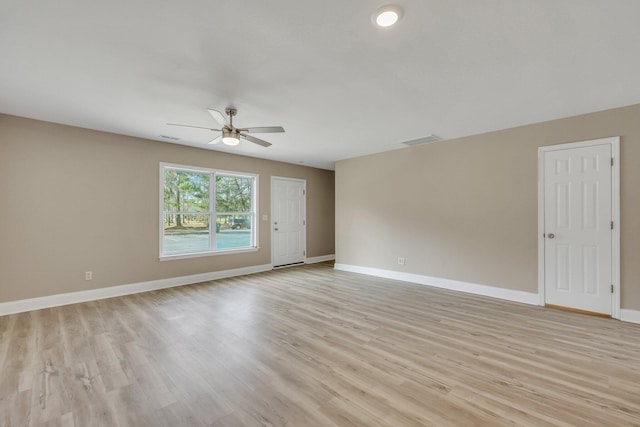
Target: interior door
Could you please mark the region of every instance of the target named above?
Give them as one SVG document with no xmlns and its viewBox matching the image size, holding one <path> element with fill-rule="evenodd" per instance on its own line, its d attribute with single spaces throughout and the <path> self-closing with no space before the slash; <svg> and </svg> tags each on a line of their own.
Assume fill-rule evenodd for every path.
<svg viewBox="0 0 640 427">
<path fill-rule="evenodd" d="M 306 255 L 306 182 L 302 180 L 273 177 L 271 189 L 272 193 L 272 262 L 275 267 L 303 263 Z"/>
<path fill-rule="evenodd" d="M 597 313 L 612 315 L 612 178 L 611 167 L 612 152 L 610 144 L 544 151 L 544 282 L 545 303 Z"/>
</svg>

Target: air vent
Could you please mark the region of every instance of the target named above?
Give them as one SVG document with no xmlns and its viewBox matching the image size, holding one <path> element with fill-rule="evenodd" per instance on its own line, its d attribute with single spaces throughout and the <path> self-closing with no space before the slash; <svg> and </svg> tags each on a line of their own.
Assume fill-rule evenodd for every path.
<svg viewBox="0 0 640 427">
<path fill-rule="evenodd" d="M 434 134 L 432 134 L 425 137 L 412 140 L 404 141 L 401 143 L 408 146 L 412 146 L 430 143 L 441 141 L 443 138 L 440 137 Z"/>
<path fill-rule="evenodd" d="M 161 138 L 177 141 L 181 139 L 177 137 L 175 137 L 164 135 L 160 135 Z"/>
</svg>

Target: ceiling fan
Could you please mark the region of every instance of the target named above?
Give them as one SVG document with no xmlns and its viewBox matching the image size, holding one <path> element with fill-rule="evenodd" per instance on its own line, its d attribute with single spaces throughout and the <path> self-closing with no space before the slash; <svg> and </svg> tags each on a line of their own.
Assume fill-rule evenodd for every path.
<svg viewBox="0 0 640 427">
<path fill-rule="evenodd" d="M 216 110 L 208 109 L 208 111 L 220 125 L 221 129 L 181 124 L 168 123 L 166 125 L 205 129 L 222 133 L 207 144 L 216 144 L 222 141 L 225 145 L 234 146 L 239 144 L 240 139 L 244 139 L 267 148 L 273 144 L 246 133 L 278 133 L 285 132 L 284 128 L 280 126 L 257 127 L 243 128 L 238 128 L 233 125 L 233 118 L 237 113 L 237 109 L 229 107 L 224 110 L 229 119 L 227 120 L 223 114 Z"/>
</svg>

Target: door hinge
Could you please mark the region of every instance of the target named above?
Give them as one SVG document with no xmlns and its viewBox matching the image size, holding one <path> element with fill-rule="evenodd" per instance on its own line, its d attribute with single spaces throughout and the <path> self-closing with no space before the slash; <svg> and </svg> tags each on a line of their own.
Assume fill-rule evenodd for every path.
<svg viewBox="0 0 640 427">
<path fill-rule="evenodd" d="M 614 291 L 614 286 L 612 283 L 611 288 L 611 292 L 613 295 Z"/>
<path fill-rule="evenodd" d="M 303 256 L 306 256 L 306 250 L 303 250 Z"/>
<path fill-rule="evenodd" d="M 302 223 L 304 224 L 302 225 L 306 225 L 306 220 L 303 219 Z"/>
<path fill-rule="evenodd" d="M 306 191 L 304 188 L 302 192 L 303 196 L 306 195 Z"/>
<path fill-rule="evenodd" d="M 612 231 L 614 228 L 614 221 L 611 221 L 611 225 L 610 226 Z"/>
<path fill-rule="evenodd" d="M 614 158 L 611 158 L 611 166 L 614 166 Z"/>
</svg>

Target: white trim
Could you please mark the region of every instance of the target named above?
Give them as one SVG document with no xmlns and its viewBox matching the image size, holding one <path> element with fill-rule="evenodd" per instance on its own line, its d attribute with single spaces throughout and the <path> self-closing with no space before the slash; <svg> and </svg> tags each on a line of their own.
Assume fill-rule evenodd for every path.
<svg viewBox="0 0 640 427">
<path fill-rule="evenodd" d="M 248 248 L 228 249 L 221 249 L 213 251 L 195 252 L 186 254 L 166 255 L 159 257 L 159 261 L 165 261 L 185 259 L 202 257 L 224 255 L 241 253 L 254 252 L 258 251 L 261 248 L 257 247 L 246 247 Z"/>
<path fill-rule="evenodd" d="M 612 282 L 615 291 L 612 303 L 612 318 L 621 319 L 620 253 L 620 233 L 621 229 L 620 214 L 620 153 L 619 146 L 621 137 L 609 137 L 600 139 L 538 147 L 538 283 L 539 305 L 545 306 L 544 261 L 544 240 L 543 236 L 544 230 L 544 167 L 543 156 L 545 152 L 601 145 L 610 145 L 613 160 L 612 175 L 612 219 L 614 223 L 614 228 L 612 234 Z"/>
<path fill-rule="evenodd" d="M 308 264 L 318 263 L 335 260 L 335 254 L 332 254 L 328 255 L 314 257 L 311 257 L 305 258 L 305 263 Z"/>
<path fill-rule="evenodd" d="M 198 173 L 210 173 L 216 171 L 210 168 L 178 164 L 171 163 L 165 162 L 159 162 L 162 167 L 161 169 L 167 168 L 179 171 L 184 171 Z"/>
<path fill-rule="evenodd" d="M 614 287 L 614 298 L 612 314 L 613 319 L 622 319 L 621 304 L 621 257 L 620 257 L 621 243 L 620 191 L 620 138 L 616 137 L 612 144 L 612 156 L 613 160 L 612 175 L 612 219 L 614 222 L 614 226 L 612 238 L 612 280 Z"/>
<path fill-rule="evenodd" d="M 68 293 L 39 297 L 28 299 L 0 303 L 0 316 L 29 311 L 78 303 L 103 299 L 173 287 L 250 274 L 268 271 L 272 269 L 272 265 L 259 265 L 248 267 L 212 272 L 136 283 Z"/>
<path fill-rule="evenodd" d="M 159 221 L 158 225 L 159 229 L 159 257 L 162 258 L 164 253 L 164 172 L 166 167 L 170 167 L 171 164 L 162 162 L 159 162 L 159 184 L 158 182 L 159 195 L 158 202 L 159 200 L 159 209 L 158 213 L 159 217 Z"/>
<path fill-rule="evenodd" d="M 537 305 L 539 300 L 538 295 L 533 293 L 502 288 L 447 279 L 394 271 L 373 268 L 342 264 L 335 264 L 334 268 L 338 270 L 363 274 L 395 280 L 403 281 L 440 288 L 480 295 L 532 305 Z"/>
<path fill-rule="evenodd" d="M 538 148 L 538 231 L 538 292 L 539 298 L 538 305 L 544 307 L 546 302 L 545 299 L 545 283 L 544 279 L 545 275 L 545 266 L 544 262 L 545 250 L 544 252 L 545 243 L 543 235 L 544 233 L 544 203 L 542 202 L 544 199 L 544 164 L 543 159 L 544 157 L 542 149 Z"/>
<path fill-rule="evenodd" d="M 627 322 L 633 323 L 640 324 L 640 311 L 627 309 L 621 309 L 621 313 L 620 320 Z"/>
</svg>

